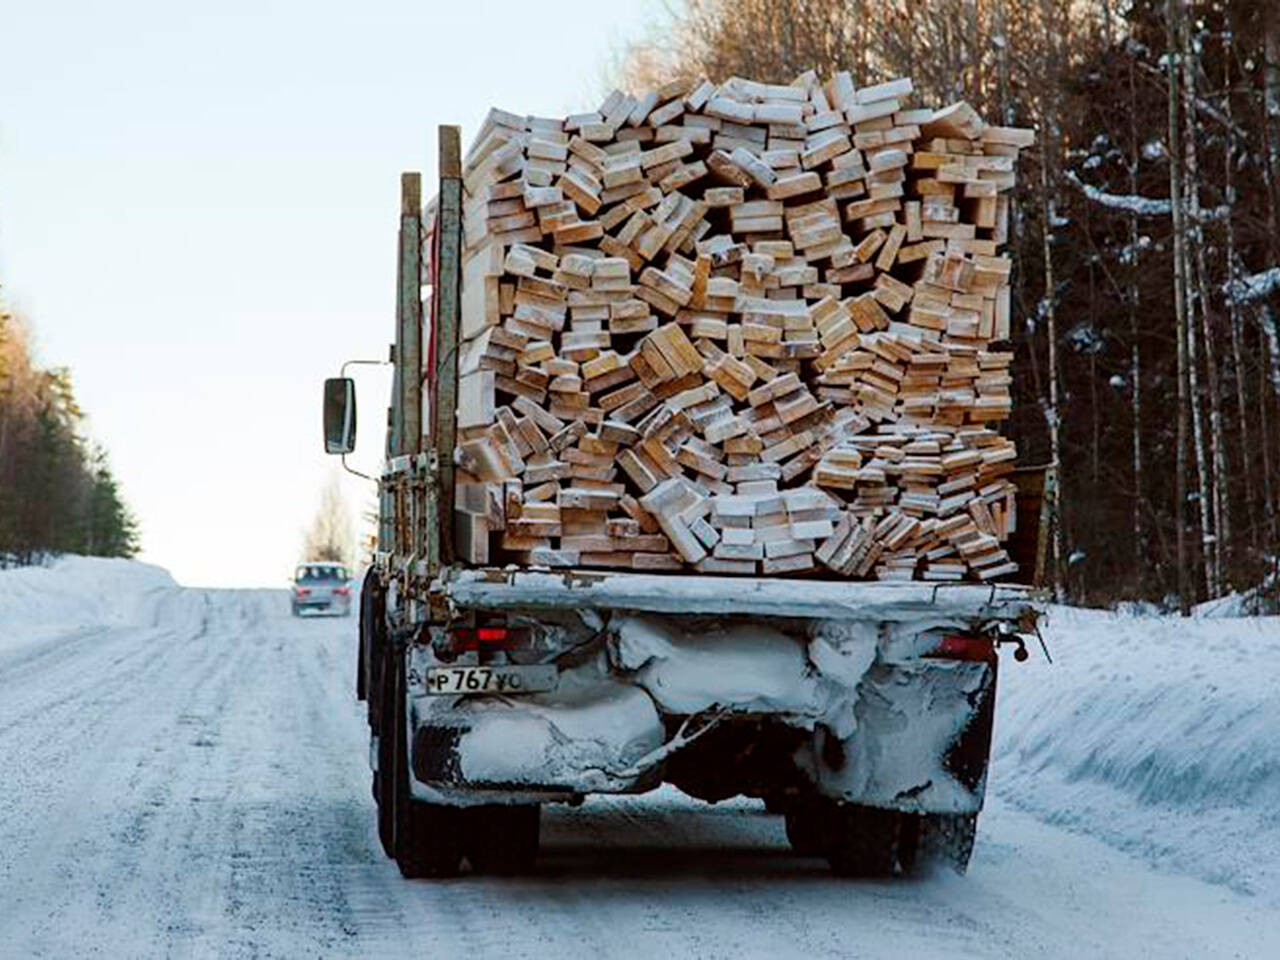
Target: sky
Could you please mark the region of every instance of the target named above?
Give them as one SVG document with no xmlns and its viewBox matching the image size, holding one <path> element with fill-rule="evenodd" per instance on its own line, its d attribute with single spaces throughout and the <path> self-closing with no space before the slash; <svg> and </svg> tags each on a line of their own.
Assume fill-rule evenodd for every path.
<svg viewBox="0 0 1280 960">
<path fill-rule="evenodd" d="M 654 19 L 656 0 L 434 3 L 429 0 L 222 0 L 216 3 L 179 0 L 0 0 L 0 282 L 7 305 L 34 326 L 40 363 L 71 368 L 91 436 L 104 444 L 142 528 L 142 559 L 165 566 L 185 585 L 282 585 L 288 578 L 327 477 L 339 467 L 321 451 L 320 383 L 347 359 L 385 359 L 393 333 L 400 170 L 422 170 L 425 194 L 434 193 L 436 124 L 460 123 L 466 145 L 490 106 L 543 116 L 593 110 L 608 88 L 608 70 L 618 51 Z M 377 367 L 355 368 L 362 426 L 353 466 L 377 472 L 390 377 Z M 343 473 L 343 489 L 354 513 L 374 500 L 373 485 Z"/>
</svg>

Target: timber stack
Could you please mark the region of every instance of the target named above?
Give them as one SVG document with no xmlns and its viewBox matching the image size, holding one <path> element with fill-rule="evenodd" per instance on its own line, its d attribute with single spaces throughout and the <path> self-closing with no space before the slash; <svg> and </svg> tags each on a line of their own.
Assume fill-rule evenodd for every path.
<svg viewBox="0 0 1280 960">
<path fill-rule="evenodd" d="M 988 125 L 965 102 L 938 109 L 911 107 L 909 78 L 856 89 L 847 72 L 823 82 L 811 71 L 785 86 L 746 81 L 674 83 L 637 97 L 615 91 L 592 113 L 555 120 L 492 110 L 465 158 L 455 549 L 467 563 L 777 576 L 988 581 L 1017 572 L 1002 544 L 1015 527 L 1014 444 L 996 429 L 1010 415 L 1009 286 L 1010 261 L 1003 253 L 1018 151 L 1033 142 L 1033 131 Z"/>
</svg>

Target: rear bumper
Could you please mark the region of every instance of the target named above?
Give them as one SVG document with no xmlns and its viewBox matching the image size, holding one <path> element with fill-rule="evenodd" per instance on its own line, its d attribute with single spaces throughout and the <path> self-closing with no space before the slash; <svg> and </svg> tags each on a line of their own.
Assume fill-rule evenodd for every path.
<svg viewBox="0 0 1280 960">
<path fill-rule="evenodd" d="M 516 698 L 416 696 L 411 699 L 413 726 L 411 767 L 416 781 L 413 791 L 422 799 L 466 803 L 483 802 L 499 793 L 509 802 L 513 795 L 534 795 L 547 800 L 568 800 L 589 793 L 621 793 L 648 790 L 661 782 L 658 770 L 642 761 L 665 742 L 666 732 L 661 715 L 644 690 L 588 668 L 563 672 L 557 692 Z"/>
<path fill-rule="evenodd" d="M 292 604 L 293 609 L 299 612 L 306 611 L 321 611 L 330 612 L 337 611 L 348 612 L 351 608 L 350 598 L 334 598 L 332 599 L 299 601 L 293 599 Z"/>
<path fill-rule="evenodd" d="M 611 674 L 602 662 L 563 673 L 561 688 L 554 693 L 515 698 L 415 696 L 411 698 L 413 791 L 420 799 L 461 804 L 524 800 L 570 800 L 589 793 L 644 792 L 667 780 L 695 795 L 713 799 L 738 793 L 761 794 L 761 784 L 800 785 L 829 797 L 872 806 L 922 813 L 976 812 L 982 806 L 990 744 L 996 672 L 994 664 L 918 659 L 902 663 L 873 663 L 844 703 L 826 703 L 844 716 L 822 715 L 760 704 L 724 715 L 717 732 L 673 751 L 673 736 L 690 714 L 674 709 L 632 675 Z M 722 713 L 717 708 L 698 712 L 699 721 Z"/>
</svg>

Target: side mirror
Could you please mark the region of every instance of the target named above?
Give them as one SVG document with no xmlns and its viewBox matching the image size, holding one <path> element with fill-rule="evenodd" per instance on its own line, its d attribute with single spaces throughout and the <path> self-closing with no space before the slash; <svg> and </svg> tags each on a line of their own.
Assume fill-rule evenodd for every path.
<svg viewBox="0 0 1280 960">
<path fill-rule="evenodd" d="M 348 377 L 326 379 L 324 384 L 323 403 L 323 420 L 325 452 L 329 454 L 347 454 L 354 451 L 356 432 L 356 399 L 354 381 Z"/>
</svg>

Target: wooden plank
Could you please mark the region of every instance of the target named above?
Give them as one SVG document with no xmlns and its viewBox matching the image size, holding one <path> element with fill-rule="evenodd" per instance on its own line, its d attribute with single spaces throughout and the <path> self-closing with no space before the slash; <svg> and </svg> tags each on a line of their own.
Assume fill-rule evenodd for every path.
<svg viewBox="0 0 1280 960">
<path fill-rule="evenodd" d="M 452 455 L 457 426 L 453 411 L 457 405 L 458 347 L 460 324 L 462 229 L 462 171 L 459 127 L 443 125 L 438 128 L 438 154 L 439 186 L 434 242 L 431 331 L 434 338 L 433 410 L 435 414 L 431 440 L 437 456 L 440 488 L 436 507 L 438 522 L 445 523 L 453 514 L 455 476 Z M 442 535 L 428 539 L 439 544 L 439 551 L 427 548 L 428 569 L 432 572 L 452 560 L 453 537 Z M 419 335 L 414 381 L 417 388 L 417 399 L 407 400 L 420 417 L 422 374 L 421 339 Z M 421 277 L 417 276 L 401 294 L 420 304 Z M 416 238 L 420 233 L 420 222 L 410 226 Z"/>
</svg>

